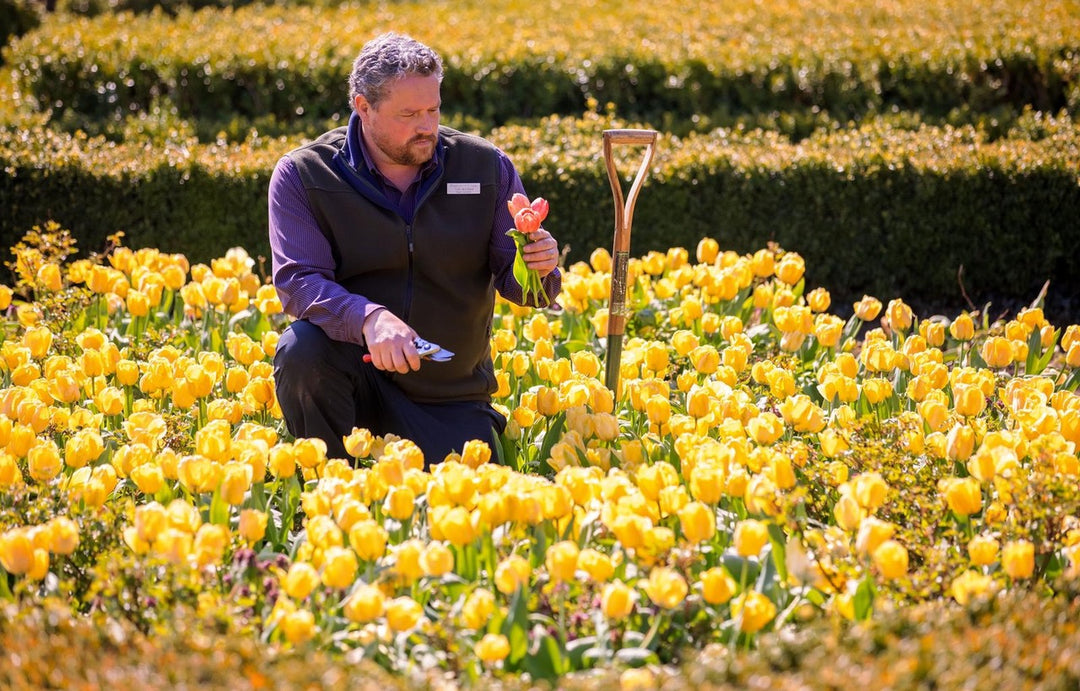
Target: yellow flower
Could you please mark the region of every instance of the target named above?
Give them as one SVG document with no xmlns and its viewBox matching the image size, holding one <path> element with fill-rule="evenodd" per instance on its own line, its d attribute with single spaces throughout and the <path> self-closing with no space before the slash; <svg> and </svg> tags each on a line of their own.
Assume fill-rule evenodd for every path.
<svg viewBox="0 0 1080 691">
<path fill-rule="evenodd" d="M 454 567 L 454 556 L 452 551 L 441 542 L 433 542 L 423 551 L 419 558 L 419 564 L 424 574 L 431 577 L 439 577 L 451 571 Z"/>
<path fill-rule="evenodd" d="M 616 581 L 606 585 L 602 591 L 601 600 L 601 610 L 606 618 L 613 620 L 620 620 L 628 616 L 633 609 L 636 598 L 634 591 L 621 581 Z"/>
<path fill-rule="evenodd" d="M 994 583 L 992 577 L 975 571 L 966 571 L 954 579 L 950 586 L 950 591 L 954 599 L 961 605 L 966 605 L 974 598 L 980 597 L 991 591 Z"/>
<path fill-rule="evenodd" d="M 245 502 L 245 496 L 252 484 L 252 469 L 250 465 L 232 462 L 224 466 L 219 491 L 222 499 L 231 506 L 237 506 Z"/>
<path fill-rule="evenodd" d="M 769 445 L 775 443 L 783 434 L 785 430 L 782 419 L 771 412 L 766 411 L 760 413 L 749 420 L 746 424 L 746 430 L 749 436 L 757 443 L 763 445 Z"/>
<path fill-rule="evenodd" d="M 689 542 L 696 544 L 711 539 L 716 533 L 715 512 L 699 500 L 685 504 L 678 512 L 679 521 L 683 534 Z"/>
<path fill-rule="evenodd" d="M 886 318 L 891 329 L 902 333 L 907 331 L 911 326 L 913 319 L 913 313 L 911 308 L 900 299 L 892 299 L 888 304 L 886 311 Z"/>
<path fill-rule="evenodd" d="M 495 599 L 492 592 L 483 588 L 478 588 L 469 595 L 462 608 L 462 622 L 466 628 L 480 630 L 486 626 L 495 610 Z"/>
<path fill-rule="evenodd" d="M 944 481 L 944 493 L 947 504 L 952 511 L 959 516 L 964 517 L 979 512 L 982 508 L 982 493 L 978 481 L 970 477 L 964 478 L 951 478 Z"/>
<path fill-rule="evenodd" d="M 496 569 L 494 581 L 498 590 L 505 595 L 511 595 L 520 587 L 524 587 L 529 584 L 532 571 L 529 561 L 518 555 L 512 555 L 499 563 Z"/>
<path fill-rule="evenodd" d="M 385 610 L 385 596 L 377 586 L 368 584 L 360 584 L 344 602 L 344 614 L 350 621 L 363 624 L 370 622 L 382 616 Z"/>
<path fill-rule="evenodd" d="M 688 592 L 688 586 L 683 576 L 673 569 L 666 567 L 655 567 L 650 571 L 648 579 L 643 583 L 643 589 L 654 604 L 666 609 L 672 609 L 682 603 Z"/>
<path fill-rule="evenodd" d="M 484 663 L 489 665 L 500 661 L 507 657 L 510 651 L 510 647 L 509 642 L 505 636 L 501 634 L 488 633 L 475 645 L 475 651 L 478 658 Z"/>
<path fill-rule="evenodd" d="M 891 579 L 901 578 L 907 573 L 909 560 L 907 550 L 897 541 L 889 539 L 881 543 L 872 553 L 872 559 L 875 566 L 885 579 Z"/>
<path fill-rule="evenodd" d="M 49 552 L 64 555 L 70 555 L 78 546 L 80 541 L 78 524 L 66 516 L 57 516 L 50 520 L 45 527 L 48 543 L 47 547 Z"/>
<path fill-rule="evenodd" d="M 62 469 L 62 463 L 59 449 L 54 441 L 50 439 L 38 441 L 27 451 L 27 464 L 30 477 L 38 483 L 46 483 L 59 475 Z"/>
<path fill-rule="evenodd" d="M 946 452 L 949 459 L 956 461 L 965 461 L 970 458 L 973 452 L 975 443 L 975 432 L 970 426 L 957 424 L 950 431 L 947 436 L 946 443 Z"/>
<path fill-rule="evenodd" d="M 733 541 L 734 546 L 739 555 L 745 557 L 758 556 L 761 550 L 769 540 L 768 529 L 766 524 L 755 519 L 745 519 L 737 524 L 734 532 Z"/>
<path fill-rule="evenodd" d="M 780 261 L 776 266 L 775 271 L 776 277 L 786 284 L 793 286 L 803 277 L 805 270 L 805 263 L 803 259 L 799 254 L 792 252 L 788 252 L 783 255 Z"/>
<path fill-rule="evenodd" d="M 831 297 L 828 291 L 824 288 L 818 287 L 806 294 L 806 302 L 813 312 L 822 313 L 826 311 L 831 304 Z"/>
<path fill-rule="evenodd" d="M 406 596 L 402 596 L 394 599 L 387 603 L 385 612 L 388 626 L 394 631 L 404 631 L 414 628 L 420 621 L 423 616 L 423 610 L 421 605 L 411 598 Z"/>
<path fill-rule="evenodd" d="M 870 296 L 864 295 L 864 297 L 853 305 L 854 312 L 856 317 L 865 322 L 873 321 L 880 314 L 882 307 L 880 300 Z"/>
<path fill-rule="evenodd" d="M 367 562 L 375 561 L 385 554 L 388 537 L 387 531 L 373 519 L 357 520 L 350 528 L 348 532 L 350 546 L 359 558 Z"/>
<path fill-rule="evenodd" d="M 1014 356 L 1014 352 L 1012 342 L 1003 337 L 997 336 L 988 337 L 980 349 L 980 355 L 989 367 L 997 369 L 1005 367 L 1012 363 Z"/>
<path fill-rule="evenodd" d="M 611 557 L 592 548 L 586 548 L 579 553 L 578 558 L 578 568 L 587 573 L 592 580 L 599 583 L 605 582 L 611 578 L 614 573 L 615 568 L 615 564 Z"/>
<path fill-rule="evenodd" d="M 996 562 L 999 550 L 999 544 L 997 540 L 989 536 L 980 535 L 972 538 L 968 543 L 967 550 L 972 563 L 977 566 L 989 566 Z"/>
<path fill-rule="evenodd" d="M 810 398 L 804 394 L 798 394 L 781 400 L 779 409 L 785 421 L 793 427 L 796 432 L 807 433 L 817 433 L 824 429 L 826 423 L 824 411 L 812 402 Z"/>
<path fill-rule="evenodd" d="M 739 596 L 732 601 L 731 608 L 732 617 L 739 621 L 740 629 L 746 633 L 754 633 L 763 628 L 776 617 L 776 605 L 768 598 L 759 592 L 752 590 Z"/>
<path fill-rule="evenodd" d="M 834 506 L 833 514 L 838 526 L 847 531 L 854 531 L 860 526 L 862 521 L 866 516 L 866 512 L 859 506 L 857 501 L 849 493 L 841 495 Z"/>
<path fill-rule="evenodd" d="M 347 588 L 354 583 L 358 567 L 356 553 L 350 549 L 332 546 L 325 551 L 323 557 L 323 571 L 321 576 L 323 584 L 331 588 L 342 589 Z"/>
<path fill-rule="evenodd" d="M 226 526 L 206 523 L 201 525 L 196 533 L 193 545 L 196 562 L 201 568 L 211 564 L 220 564 L 230 540 L 230 532 Z"/>
<path fill-rule="evenodd" d="M 461 455 L 461 462 L 466 465 L 474 469 L 488 462 L 491 457 L 491 449 L 487 442 L 480 440 L 468 440 L 464 445 Z"/>
<path fill-rule="evenodd" d="M 309 610 L 299 610 L 285 614 L 281 619 L 279 625 L 287 640 L 295 645 L 308 641 L 314 636 L 316 629 L 314 616 Z"/>
<path fill-rule="evenodd" d="M 979 415 L 986 409 L 986 398 L 979 386 L 973 385 L 957 384 L 953 389 L 954 407 L 956 412 L 960 415 L 967 417 L 974 417 Z"/>
<path fill-rule="evenodd" d="M 860 524 L 858 533 L 856 537 L 856 551 L 863 555 L 872 555 L 878 547 L 891 537 L 895 531 L 895 526 L 891 523 L 871 516 L 864 519 Z"/>
<path fill-rule="evenodd" d="M 730 600 L 734 595 L 737 589 L 737 583 L 723 567 L 712 567 L 701 574 L 702 597 L 708 604 L 723 604 Z"/>
<path fill-rule="evenodd" d="M 1026 579 L 1032 577 L 1034 570 L 1034 546 L 1031 542 L 1024 540 L 1016 540 L 1005 544 L 1002 550 L 1001 561 L 1003 571 L 1012 579 Z"/>
<path fill-rule="evenodd" d="M 15 528 L 0 535 L 0 563 L 7 572 L 13 575 L 23 575 L 29 573 L 34 567 L 35 549 L 28 531 L 24 528 Z"/>
<path fill-rule="evenodd" d="M 281 584 L 283 591 L 291 598 L 295 600 L 303 600 L 316 588 L 320 581 L 319 573 L 309 562 L 297 562 L 292 564 Z"/>
<path fill-rule="evenodd" d="M 579 549 L 575 541 L 565 540 L 556 543 L 548 548 L 545 558 L 545 563 L 551 580 L 556 583 L 564 581 L 574 581 L 579 554 Z"/>
<path fill-rule="evenodd" d="M 697 347 L 690 351 L 689 356 L 689 360 L 691 365 L 696 372 L 703 374 L 712 374 L 716 372 L 720 364 L 720 354 L 714 345 L 705 344 Z"/>
<path fill-rule="evenodd" d="M 883 505 L 887 497 L 889 487 L 879 473 L 872 472 L 858 474 L 851 482 L 851 491 L 858 504 L 869 512 L 874 512 Z"/>
<path fill-rule="evenodd" d="M 695 251 L 695 258 L 699 263 L 710 264 L 714 262 L 719 254 L 719 244 L 714 238 L 705 237 L 698 241 Z"/>
<path fill-rule="evenodd" d="M 264 537 L 268 523 L 268 513 L 255 509 L 244 509 L 240 512 L 238 530 L 239 535 L 250 544 L 260 541 Z"/>
<path fill-rule="evenodd" d="M 123 412 L 124 398 L 123 392 L 119 389 L 112 386 L 108 386 L 100 391 L 94 398 L 94 403 L 100 412 L 105 415 L 110 416 L 118 415 Z"/>
</svg>

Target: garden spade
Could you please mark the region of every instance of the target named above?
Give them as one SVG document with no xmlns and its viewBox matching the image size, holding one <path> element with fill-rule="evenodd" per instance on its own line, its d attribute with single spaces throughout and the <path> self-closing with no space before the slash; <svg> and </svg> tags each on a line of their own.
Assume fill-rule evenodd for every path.
<svg viewBox="0 0 1080 691">
<path fill-rule="evenodd" d="M 629 312 L 626 306 L 628 265 L 633 211 L 639 193 L 652 160 L 658 132 L 653 130 L 633 129 L 612 129 L 603 131 L 603 148 L 606 167 L 614 198 L 615 208 L 615 219 L 607 336 L 606 385 L 617 399 L 622 347 L 625 324 Z M 624 202 L 621 182 L 614 159 L 614 148 L 621 145 L 646 146 L 645 153 Z"/>
</svg>

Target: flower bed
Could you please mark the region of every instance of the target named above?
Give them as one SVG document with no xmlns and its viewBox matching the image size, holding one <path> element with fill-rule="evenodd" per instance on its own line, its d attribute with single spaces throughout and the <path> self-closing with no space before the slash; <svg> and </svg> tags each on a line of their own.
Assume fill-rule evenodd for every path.
<svg viewBox="0 0 1080 691">
<path fill-rule="evenodd" d="M 806 286 L 803 258 L 774 245 L 740 256 L 705 237 L 694 251 L 649 252 L 630 262 L 627 335 L 617 396 L 601 384 L 610 258 L 603 249 L 566 269 L 559 314 L 497 304 L 492 345 L 499 385 L 496 400 L 511 420 L 496 449 L 478 443 L 447 459 L 424 459 L 412 443 L 356 430 L 345 443 L 352 459 L 328 459 L 320 442 L 286 437 L 274 398 L 270 362 L 284 320 L 274 293 L 239 248 L 203 266 L 178 255 L 117 245 L 106 255 L 69 262 L 73 249 L 61 229 L 47 226 L 17 247 L 17 285 L 0 291 L 8 315 L 0 396 L 0 593 L 12 618 L 39 622 L 46 611 L 63 631 L 90 624 L 105 637 L 172 631 L 176 645 L 218 648 L 223 666 L 253 658 L 247 639 L 288 666 L 291 653 L 317 650 L 320 660 L 372 664 L 404 679 L 443 673 L 462 683 L 521 675 L 550 680 L 589 670 L 672 669 L 707 650 L 723 659 L 781 634 L 828 630 L 831 622 L 864 621 L 887 633 L 898 612 L 985 610 L 997 597 L 1024 598 L 1064 612 L 1080 567 L 1079 398 L 1080 325 L 1050 325 L 1036 306 L 995 323 L 981 313 L 922 320 L 901 300 L 861 299 L 847 322 L 834 315 L 826 289 Z M 1054 660 L 1063 675 L 1076 667 L 1067 646 Z M 191 621 L 198 634 L 178 632 L 178 621 Z M 722 680 L 741 673 L 725 662 Z M 812 654 L 792 644 L 784 655 Z"/>
</svg>

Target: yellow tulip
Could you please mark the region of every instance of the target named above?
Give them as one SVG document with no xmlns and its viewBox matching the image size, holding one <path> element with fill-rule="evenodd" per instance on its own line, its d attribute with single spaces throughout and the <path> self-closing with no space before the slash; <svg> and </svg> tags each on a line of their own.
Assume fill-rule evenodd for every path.
<svg viewBox="0 0 1080 691">
<path fill-rule="evenodd" d="M 251 545 L 263 539 L 268 523 L 269 517 L 266 512 L 255 509 L 245 509 L 240 512 L 238 528 L 238 534 Z"/>
<path fill-rule="evenodd" d="M 346 600 L 344 604 L 344 614 L 350 621 L 363 624 L 373 621 L 382 616 L 385 611 L 385 597 L 381 590 L 375 585 L 363 584 L 358 586 Z"/>
<path fill-rule="evenodd" d="M 731 608 L 732 617 L 739 621 L 740 629 L 746 633 L 754 633 L 762 629 L 775 618 L 777 610 L 775 604 L 765 596 L 757 591 L 752 590 L 739 596 L 732 601 Z"/>
<path fill-rule="evenodd" d="M 282 590 L 291 598 L 295 600 L 302 600 L 308 597 L 318 585 L 320 581 L 318 572 L 313 565 L 307 562 L 295 562 L 290 567 L 281 584 Z"/>
<path fill-rule="evenodd" d="M 490 665 L 498 662 L 506 658 L 510 652 L 510 643 L 503 634 L 488 633 L 477 643 L 474 650 L 478 658 L 484 663 Z"/>
<path fill-rule="evenodd" d="M 880 314 L 882 307 L 882 303 L 877 299 L 873 297 L 864 295 L 864 297 L 853 305 L 854 312 L 856 317 L 865 322 L 873 321 Z"/>
<path fill-rule="evenodd" d="M 734 595 L 737 590 L 737 583 L 723 567 L 712 567 L 701 574 L 702 597 L 708 604 L 722 604 L 728 602 Z"/>
<path fill-rule="evenodd" d="M 605 585 L 601 595 L 601 610 L 606 618 L 617 621 L 626 617 L 632 612 L 636 598 L 634 591 L 621 581 L 616 581 Z"/>
<path fill-rule="evenodd" d="M 889 539 L 882 542 L 872 553 L 872 559 L 875 566 L 885 579 L 891 580 L 902 577 L 907 573 L 909 561 L 907 550 L 897 541 Z"/>
<path fill-rule="evenodd" d="M 980 350 L 980 355 L 989 367 L 997 369 L 1005 367 L 1012 363 L 1014 356 L 1014 352 L 1012 342 L 1003 337 L 997 336 L 992 336 L 985 341 Z"/>
<path fill-rule="evenodd" d="M 505 595 L 511 595 L 519 588 L 529 585 L 532 572 L 532 568 L 528 561 L 519 555 L 512 555 L 499 563 L 496 569 L 494 581 L 498 590 Z"/>
<path fill-rule="evenodd" d="M 387 623 L 391 630 L 399 632 L 409 630 L 417 626 L 423 617 L 423 610 L 420 604 L 408 596 L 403 596 L 394 599 L 387 603 L 385 612 Z"/>
<path fill-rule="evenodd" d="M 959 516 L 964 517 L 979 512 L 982 507 L 982 494 L 980 486 L 974 478 L 968 477 L 966 478 L 952 478 L 944 482 L 944 493 L 947 504 L 952 511 Z"/>
<path fill-rule="evenodd" d="M 989 536 L 980 535 L 972 538 L 967 545 L 967 550 L 972 563 L 977 566 L 989 566 L 996 562 L 999 551 L 999 544 L 997 540 Z"/>
<path fill-rule="evenodd" d="M 1035 566 L 1034 557 L 1034 546 L 1031 542 L 1024 540 L 1016 540 L 1005 544 L 1002 549 L 1001 558 L 1002 570 L 1012 579 L 1016 580 L 1029 578 L 1033 575 Z"/>
<path fill-rule="evenodd" d="M 330 547 L 324 552 L 321 579 L 323 584 L 330 588 L 343 589 L 350 587 L 354 583 L 358 567 L 357 555 L 353 550 L 341 547 Z"/>
<path fill-rule="evenodd" d="M 479 630 L 487 626 L 491 617 L 495 610 L 495 596 L 488 589 L 478 588 L 468 596 L 462 608 L 461 616 L 463 625 L 468 629 Z"/>
<path fill-rule="evenodd" d="M 579 549 L 575 541 L 565 540 L 552 545 L 548 548 L 545 558 L 545 564 L 552 582 L 570 582 L 574 580 L 579 556 Z"/>
<path fill-rule="evenodd" d="M 34 567 L 34 547 L 28 531 L 24 528 L 14 528 L 0 535 L 0 563 L 7 572 L 14 575 L 23 575 L 29 573 Z"/>
<path fill-rule="evenodd" d="M 743 557 L 758 556 L 763 548 L 769 541 L 768 529 L 766 524 L 755 519 L 744 519 L 737 524 L 733 536 L 733 544 L 738 554 Z"/>
<path fill-rule="evenodd" d="M 454 556 L 450 549 L 440 542 L 434 542 L 427 546 L 419 557 L 419 563 L 423 573 L 430 577 L 440 577 L 454 569 Z"/>
</svg>

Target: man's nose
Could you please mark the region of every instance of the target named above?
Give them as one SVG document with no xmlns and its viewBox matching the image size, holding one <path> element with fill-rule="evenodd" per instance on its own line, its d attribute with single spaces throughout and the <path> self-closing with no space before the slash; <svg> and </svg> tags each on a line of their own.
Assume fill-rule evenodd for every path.
<svg viewBox="0 0 1080 691">
<path fill-rule="evenodd" d="M 416 129 L 422 133 L 430 133 L 437 130 L 439 118 L 437 114 L 428 114 L 421 118 Z"/>
</svg>

